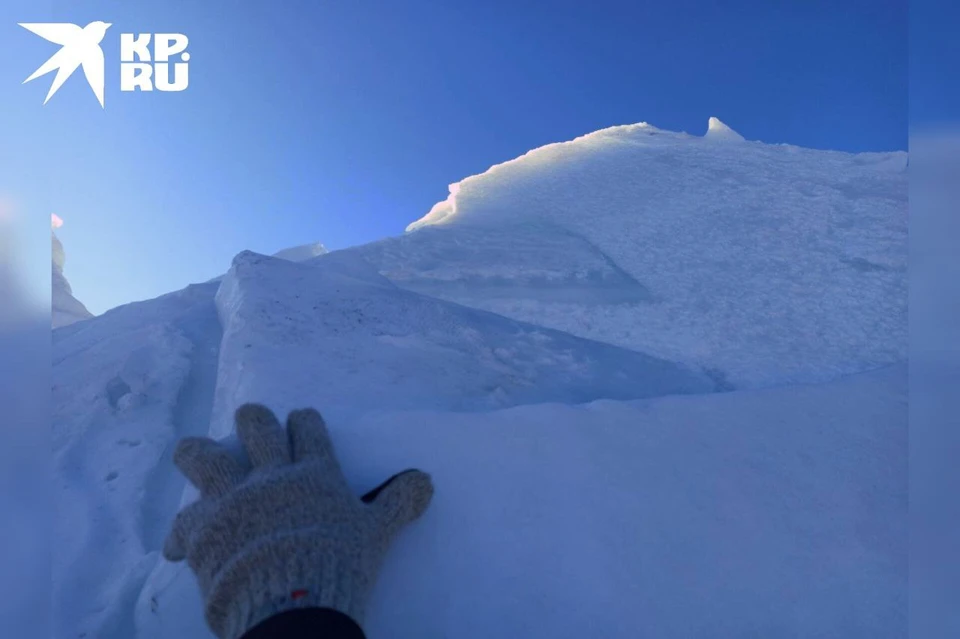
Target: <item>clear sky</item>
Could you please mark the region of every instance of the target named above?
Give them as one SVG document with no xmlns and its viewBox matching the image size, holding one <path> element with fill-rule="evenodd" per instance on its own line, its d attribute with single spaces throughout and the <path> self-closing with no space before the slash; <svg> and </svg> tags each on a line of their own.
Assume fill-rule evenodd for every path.
<svg viewBox="0 0 960 639">
<path fill-rule="evenodd" d="M 960 49 L 957 38 L 957 29 L 960 24 L 960 4 L 953 0 L 914 0 L 910 5 L 909 19 L 910 31 L 909 79 L 910 125 L 924 127 L 949 125 L 953 130 L 960 121 L 960 84 L 956 80 L 960 75 Z"/>
<path fill-rule="evenodd" d="M 265 253 L 314 240 L 336 249 L 396 234 L 447 195 L 447 185 L 543 144 L 565 140 L 605 126 L 643 121 L 665 129 L 704 133 L 708 117 L 715 114 L 747 138 L 850 151 L 905 150 L 907 143 L 907 4 L 905 0 L 674 1 L 550 0 L 283 0 L 130 2 L 117 0 L 32 2 L 13 0 L 2 9 L 0 82 L 5 112 L 0 128 L 0 193 L 45 222 L 54 211 L 66 221 L 59 233 L 67 253 L 66 273 L 77 297 L 96 313 L 129 301 L 148 298 L 224 273 L 234 254 L 246 248 Z M 102 110 L 79 72 L 43 107 L 52 74 L 23 86 L 19 83 L 58 49 L 15 23 L 61 21 L 84 24 L 97 19 L 113 23 L 102 43 L 106 59 L 106 108 Z M 190 87 L 183 93 L 120 93 L 119 88 L 120 32 L 183 32 L 190 37 Z"/>
</svg>

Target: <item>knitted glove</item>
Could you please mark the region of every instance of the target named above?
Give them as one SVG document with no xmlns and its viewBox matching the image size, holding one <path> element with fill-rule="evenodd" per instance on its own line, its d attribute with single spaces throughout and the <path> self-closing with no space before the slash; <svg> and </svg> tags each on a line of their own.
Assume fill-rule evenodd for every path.
<svg viewBox="0 0 960 639">
<path fill-rule="evenodd" d="M 193 437 L 182 440 L 175 449 L 174 462 L 200 492 L 202 497 L 179 512 L 162 551 L 169 561 L 186 560 L 196 576 L 204 601 L 206 622 L 220 639 L 236 639 L 265 619 L 293 608 L 320 607 L 338 610 L 362 625 L 365 604 L 392 539 L 404 525 L 420 517 L 434 494 L 430 476 L 415 469 L 398 474 L 360 500 L 351 492 L 335 457 L 332 444 L 320 414 L 312 408 L 289 413 L 286 433 L 270 409 L 249 403 L 238 409 L 235 418 L 238 436 L 253 466 L 245 469 L 222 444 L 207 438 Z"/>
</svg>

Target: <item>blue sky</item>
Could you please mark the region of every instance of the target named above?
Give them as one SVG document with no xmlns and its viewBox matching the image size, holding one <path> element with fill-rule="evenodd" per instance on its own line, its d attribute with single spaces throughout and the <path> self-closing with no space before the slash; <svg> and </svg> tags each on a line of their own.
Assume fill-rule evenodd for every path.
<svg viewBox="0 0 960 639">
<path fill-rule="evenodd" d="M 960 22 L 960 4 L 952 0 L 916 0 L 910 3 L 910 35 L 909 78 L 910 124 L 924 126 L 949 124 L 955 127 L 960 115 L 960 85 L 955 81 L 960 74 L 960 46 L 957 39 L 957 27 Z"/>
<path fill-rule="evenodd" d="M 0 79 L 7 116 L 0 125 L 0 194 L 43 223 L 54 211 L 67 222 L 59 233 L 67 251 L 66 273 L 77 297 L 96 313 L 129 301 L 148 298 L 222 274 L 234 254 L 246 248 L 267 253 L 315 239 L 334 249 L 397 234 L 447 194 L 447 185 L 545 143 L 565 140 L 605 126 L 644 121 L 665 129 L 702 133 L 713 114 L 750 139 L 852 151 L 906 149 L 907 139 L 907 4 L 885 0 L 682 2 L 531 0 L 527 2 L 386 0 L 143 2 L 100 1 L 32 3 L 16 0 L 0 11 L 2 40 L 17 51 L 0 59 Z M 15 22 L 62 21 L 84 24 L 95 19 L 114 23 L 103 42 L 106 59 L 106 107 L 102 111 L 79 72 L 43 107 L 52 74 L 20 87 L 20 82 L 58 48 L 17 26 Z M 120 32 L 182 32 L 190 36 L 190 88 L 182 93 L 119 93 L 119 36 Z"/>
</svg>

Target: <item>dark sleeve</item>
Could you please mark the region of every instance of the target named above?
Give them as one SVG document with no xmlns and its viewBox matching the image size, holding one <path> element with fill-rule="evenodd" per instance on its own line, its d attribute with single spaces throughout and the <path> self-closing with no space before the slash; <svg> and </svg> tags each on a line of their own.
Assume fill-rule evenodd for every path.
<svg viewBox="0 0 960 639">
<path fill-rule="evenodd" d="M 325 608 L 300 608 L 281 613 L 264 621 L 248 631 L 240 639 L 366 639 L 363 631 L 350 617 L 336 610 Z"/>
</svg>

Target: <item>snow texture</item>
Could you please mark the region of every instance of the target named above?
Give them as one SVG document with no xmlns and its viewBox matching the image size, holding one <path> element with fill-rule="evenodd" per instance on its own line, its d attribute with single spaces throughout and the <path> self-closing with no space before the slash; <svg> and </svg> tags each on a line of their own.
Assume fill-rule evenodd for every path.
<svg viewBox="0 0 960 639">
<path fill-rule="evenodd" d="M 397 284 L 474 307 L 698 367 L 720 371 L 738 388 L 815 382 L 895 362 L 907 357 L 907 182 L 905 153 L 843 153 L 753 142 L 715 143 L 718 136 L 729 142 L 732 131 L 713 120 L 706 138 L 659 130 L 645 123 L 603 129 L 569 142 L 547 145 L 450 186 L 450 197 L 408 228 L 408 235 L 353 249 Z"/>
<path fill-rule="evenodd" d="M 51 302 L 52 320 L 52 327 L 55 328 L 68 325 L 72 323 L 93 317 L 83 304 L 74 297 L 70 285 L 63 272 L 65 261 L 65 252 L 59 238 L 52 231 L 52 298 Z"/>
<path fill-rule="evenodd" d="M 316 267 L 295 265 L 247 252 L 236 257 L 215 298 L 224 331 L 218 389 L 230 391 L 217 399 L 227 431 L 235 407 L 247 401 L 281 401 L 289 409 L 311 401 L 339 414 L 348 408 L 481 410 L 544 401 L 588 401 L 599 398 L 630 399 L 677 393 L 701 393 L 716 390 L 710 378 L 672 363 L 624 349 L 579 338 L 399 289 L 371 270 L 365 278 L 340 260 L 320 260 Z M 297 375 L 277 375 L 275 371 L 296 365 Z M 351 406 L 341 406 L 347 397 Z"/>
<path fill-rule="evenodd" d="M 315 242 L 288 248 L 277 252 L 272 256 L 294 262 L 301 262 L 328 253 L 328 251 L 322 243 Z"/>
<path fill-rule="evenodd" d="M 734 140 L 712 141 L 640 125 L 610 129 L 531 154 L 464 181 L 411 234 L 298 262 L 243 252 L 221 278 L 53 331 L 54 450 L 58 513 L 54 549 L 55 638 L 173 639 L 209 637 L 192 573 L 160 559 L 159 548 L 177 509 L 196 497 L 170 463 L 177 438 L 202 434 L 233 441 L 231 413 L 243 401 L 263 401 L 279 413 L 311 405 L 325 413 L 346 474 L 358 495 L 404 467 L 431 471 L 438 490 L 428 513 L 400 536 L 374 591 L 366 624 L 370 638 L 477 637 L 901 637 L 907 632 L 907 410 L 902 317 L 902 155 L 853 156 Z M 803 330 L 819 320 L 818 340 Z"/>
</svg>

